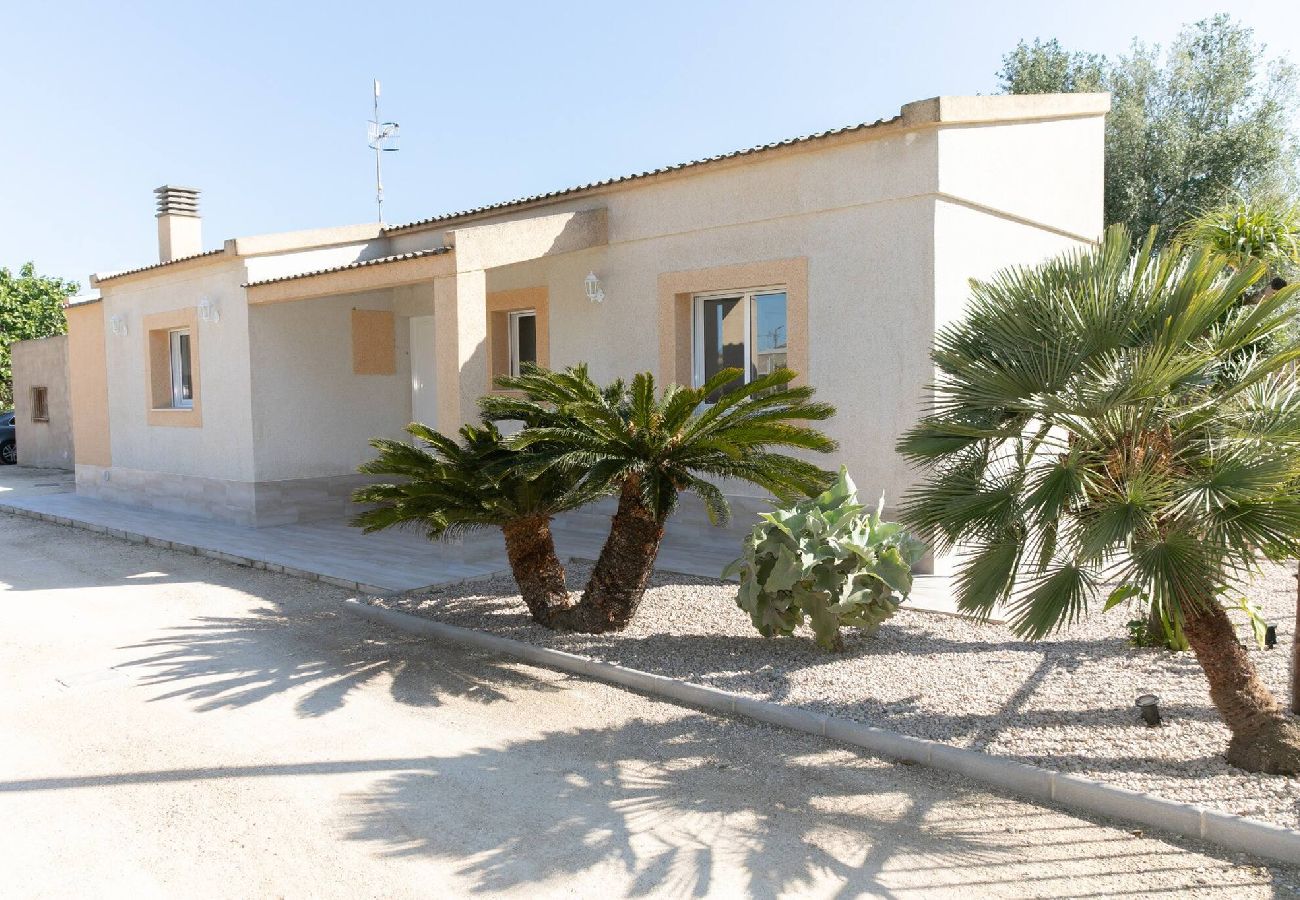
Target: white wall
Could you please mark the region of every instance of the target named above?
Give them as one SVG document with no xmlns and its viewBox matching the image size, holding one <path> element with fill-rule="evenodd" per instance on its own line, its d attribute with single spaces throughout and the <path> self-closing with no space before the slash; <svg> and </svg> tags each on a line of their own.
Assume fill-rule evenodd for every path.
<svg viewBox="0 0 1300 900">
<path fill-rule="evenodd" d="M 251 481 L 253 472 L 247 308 L 243 300 L 244 268 L 233 259 L 128 282 L 102 290 L 105 320 L 121 315 L 127 323 L 127 335 L 105 334 L 112 462 L 117 467 L 233 481 Z M 202 428 L 151 426 L 147 423 L 146 334 L 141 325 L 145 315 L 195 306 L 206 296 L 221 309 L 219 323 L 198 322 L 199 370 L 203 424 Z"/>
<path fill-rule="evenodd" d="M 260 305 L 250 308 L 253 437 L 255 448 L 254 480 L 263 481 L 354 474 L 359 464 L 375 455 L 367 442 L 374 436 L 401 438 L 411 415 L 411 375 L 408 320 L 396 318 L 397 363 L 394 375 L 354 375 L 352 369 L 351 314 L 353 309 L 392 309 L 392 292 L 377 292 L 305 301 Z"/>
</svg>

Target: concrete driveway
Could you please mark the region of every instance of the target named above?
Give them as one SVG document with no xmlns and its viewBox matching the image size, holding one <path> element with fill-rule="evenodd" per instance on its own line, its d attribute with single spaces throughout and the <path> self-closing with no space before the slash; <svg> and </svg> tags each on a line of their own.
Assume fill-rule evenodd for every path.
<svg viewBox="0 0 1300 900">
<path fill-rule="evenodd" d="M 1240 856 L 1164 841 L 973 788 L 947 775 L 848 752 L 821 740 L 706 714 L 583 680 L 404 637 L 339 614 L 343 590 L 0 514 L 0 880 L 4 897 L 128 896 L 132 897 L 679 896 L 1166 896 L 1263 897 L 1291 893 L 1300 879 L 1294 870 L 1261 867 Z"/>
</svg>

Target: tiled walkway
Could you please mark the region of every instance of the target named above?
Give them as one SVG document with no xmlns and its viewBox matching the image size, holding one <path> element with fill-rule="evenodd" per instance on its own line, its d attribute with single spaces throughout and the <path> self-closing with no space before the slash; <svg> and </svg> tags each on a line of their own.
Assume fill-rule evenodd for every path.
<svg viewBox="0 0 1300 900">
<path fill-rule="evenodd" d="M 8 467 L 0 470 L 0 509 L 77 525 L 132 540 L 144 541 L 339 584 L 369 593 L 390 594 L 494 574 L 508 569 L 500 534 L 491 531 L 459 541 L 430 542 L 419 531 L 388 531 L 367 536 L 340 519 L 258 528 L 82 497 L 72 493 L 72 478 L 64 472 Z M 717 578 L 724 566 L 739 553 L 743 525 L 725 529 L 673 528 L 671 522 L 657 563 L 660 570 Z M 604 539 L 609 519 L 597 514 L 586 514 L 557 521 L 554 531 L 560 556 L 594 558 Z M 907 607 L 947 613 L 955 612 L 946 577 L 920 576 Z"/>
</svg>

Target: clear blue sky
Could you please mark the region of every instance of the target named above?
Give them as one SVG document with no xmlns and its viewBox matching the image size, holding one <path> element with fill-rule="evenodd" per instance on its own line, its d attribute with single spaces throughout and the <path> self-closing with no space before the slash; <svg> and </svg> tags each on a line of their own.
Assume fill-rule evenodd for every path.
<svg viewBox="0 0 1300 900">
<path fill-rule="evenodd" d="M 1225 9 L 1225 2 L 1090 1 L 1087 5 L 1038 2 L 770 2 L 436 3 L 136 2 L 11 3 L 4 13 L 5 40 L 0 59 L 0 266 L 34 260 L 40 271 L 85 281 L 87 273 L 150 263 L 157 257 L 151 189 L 167 181 L 201 188 L 206 248 L 232 236 L 367 221 L 374 216 L 372 157 L 364 143 L 372 77 L 382 79 L 384 115 L 402 124 L 402 150 L 386 156 L 386 221 L 401 222 L 894 114 L 902 103 L 935 95 L 992 93 L 1001 55 L 1020 38 L 1057 37 L 1070 48 L 1122 53 L 1133 36 L 1166 44 L 1181 24 Z M 1300 63 L 1300 2 L 1236 2 L 1230 8 L 1276 51 Z"/>
</svg>

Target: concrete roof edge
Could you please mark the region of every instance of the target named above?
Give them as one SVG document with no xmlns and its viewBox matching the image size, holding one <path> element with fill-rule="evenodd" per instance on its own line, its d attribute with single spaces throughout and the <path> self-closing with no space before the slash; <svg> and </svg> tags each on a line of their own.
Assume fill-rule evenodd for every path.
<svg viewBox="0 0 1300 900">
<path fill-rule="evenodd" d="M 940 96 L 907 104 L 902 107 L 903 124 L 910 127 L 923 127 L 927 125 L 974 124 L 1101 116 L 1111 110 L 1111 94 L 1102 93 L 954 96 Z"/>
<path fill-rule="evenodd" d="M 239 237 L 227 240 L 225 244 L 228 253 L 243 257 L 320 248 L 377 239 L 383 236 L 384 225 L 378 223 L 364 223 Z"/>
</svg>

